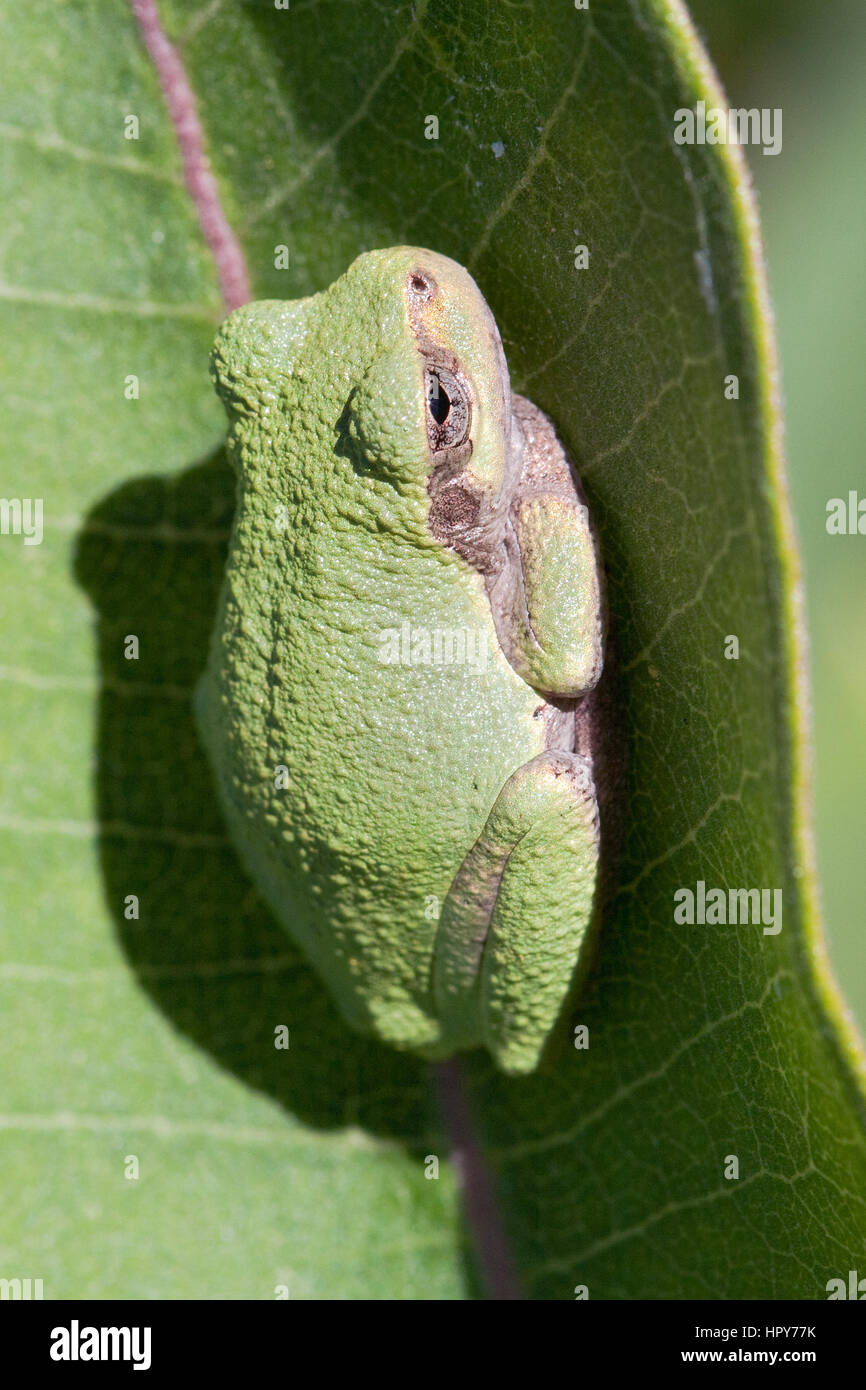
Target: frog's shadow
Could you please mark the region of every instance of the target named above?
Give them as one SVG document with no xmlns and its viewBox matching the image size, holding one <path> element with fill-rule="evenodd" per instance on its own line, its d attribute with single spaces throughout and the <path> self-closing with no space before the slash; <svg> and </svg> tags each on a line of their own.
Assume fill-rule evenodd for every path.
<svg viewBox="0 0 866 1390">
<path fill-rule="evenodd" d="M 325 1129 L 352 1123 L 424 1153 L 435 1131 L 428 1067 L 357 1036 L 344 1025 L 318 981 L 257 896 L 226 835 L 209 766 L 195 730 L 191 698 L 205 659 L 221 583 L 234 503 L 234 478 L 222 450 L 178 475 L 144 477 L 121 486 L 92 508 L 78 537 L 75 572 L 96 609 L 101 685 L 98 716 L 96 790 L 104 887 L 122 948 L 145 991 L 177 1029 L 249 1086 L 264 1092 L 307 1123 Z M 275 1047 L 275 1028 L 289 1027 L 289 1050 Z"/>
</svg>

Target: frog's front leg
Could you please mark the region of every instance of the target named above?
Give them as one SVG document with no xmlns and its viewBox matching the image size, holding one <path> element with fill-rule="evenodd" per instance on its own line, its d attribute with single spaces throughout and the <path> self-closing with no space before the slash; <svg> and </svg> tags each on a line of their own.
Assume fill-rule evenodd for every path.
<svg viewBox="0 0 866 1390">
<path fill-rule="evenodd" d="M 566 995 L 592 913 L 599 842 L 597 801 L 589 761 L 575 753 L 549 750 L 517 769 L 500 791 L 483 830 L 458 871 L 442 909 L 436 941 L 433 990 L 444 1033 L 469 1045 L 484 1043 L 505 1073 L 524 1074 L 534 1070 Z"/>
<path fill-rule="evenodd" d="M 539 691 L 568 698 L 579 697 L 596 685 L 601 672 L 603 656 L 602 606 L 598 558 L 588 511 L 566 454 L 550 420 L 532 403 L 517 395 L 511 396 L 514 419 L 519 428 L 521 468 L 510 503 L 503 541 L 506 563 L 488 575 L 489 597 L 499 640 L 507 659 L 525 681 Z"/>
</svg>

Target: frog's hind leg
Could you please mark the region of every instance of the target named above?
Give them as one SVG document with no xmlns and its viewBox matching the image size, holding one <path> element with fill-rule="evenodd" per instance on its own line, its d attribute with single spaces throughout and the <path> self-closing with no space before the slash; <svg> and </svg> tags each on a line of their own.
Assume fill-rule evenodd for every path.
<svg viewBox="0 0 866 1390">
<path fill-rule="evenodd" d="M 454 879 L 440 917 L 434 968 L 434 990 L 438 1012 L 446 1030 L 464 1046 L 486 1044 L 502 1071 L 517 1075 L 533 1071 L 553 1027 L 572 978 L 592 914 L 599 846 L 598 809 L 589 760 L 575 753 L 550 750 L 517 769 L 499 793 L 482 832 Z"/>
</svg>

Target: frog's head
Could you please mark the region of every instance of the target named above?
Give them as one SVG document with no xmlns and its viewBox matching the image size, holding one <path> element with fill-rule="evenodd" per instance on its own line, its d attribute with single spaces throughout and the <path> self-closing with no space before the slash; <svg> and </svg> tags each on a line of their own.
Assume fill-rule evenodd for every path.
<svg viewBox="0 0 866 1390">
<path fill-rule="evenodd" d="M 421 248 L 401 247 L 361 255 L 329 293 L 350 303 L 364 300 L 368 306 L 367 361 L 348 397 L 343 421 L 349 441 L 372 474 L 388 480 L 402 492 L 422 496 L 426 524 L 437 538 L 481 561 L 493 533 L 500 529 L 520 460 L 521 434 L 512 414 L 508 371 L 498 329 L 487 304 L 469 273 L 452 259 Z"/>
<path fill-rule="evenodd" d="M 248 303 L 233 311 L 222 323 L 216 337 L 211 354 L 211 376 L 233 427 L 244 421 L 254 422 L 272 415 L 279 411 L 286 384 L 291 380 L 298 360 L 303 356 L 309 321 L 309 307 L 316 299 L 312 297 L 293 301 L 263 300 Z"/>
<path fill-rule="evenodd" d="M 298 301 L 258 301 L 233 312 L 220 329 L 212 357 L 212 374 L 238 434 L 264 429 L 275 463 L 290 466 L 291 455 L 301 461 L 312 491 L 317 468 L 325 469 L 321 490 L 344 495 L 355 516 L 366 513 L 374 524 L 386 510 L 392 525 L 397 515 L 483 562 L 493 532 L 500 529 L 519 462 L 521 435 L 512 413 L 508 372 L 496 323 L 472 277 L 456 261 L 415 247 L 398 247 L 362 254 L 327 291 Z M 252 451 L 256 466 L 262 466 L 262 451 Z M 395 494 L 405 505 L 394 510 Z"/>
</svg>

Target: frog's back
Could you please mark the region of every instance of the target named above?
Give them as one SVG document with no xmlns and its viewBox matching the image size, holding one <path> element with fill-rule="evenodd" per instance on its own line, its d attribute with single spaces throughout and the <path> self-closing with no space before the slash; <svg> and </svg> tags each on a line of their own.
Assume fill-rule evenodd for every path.
<svg viewBox="0 0 866 1390">
<path fill-rule="evenodd" d="M 430 1000 L 419 996 L 418 980 L 428 980 L 439 907 L 509 773 L 546 746 L 546 705 L 516 674 L 499 649 L 480 576 L 458 557 L 438 550 L 410 551 L 324 519 L 288 513 L 285 533 L 263 523 L 261 508 L 242 505 L 236 524 L 222 604 L 199 704 L 203 731 L 217 766 L 225 812 L 251 872 L 277 914 L 326 977 L 355 1025 L 404 1034 L 393 1041 L 435 1045 L 438 1030 Z M 264 572 L 282 575 L 276 590 L 260 581 Z M 363 992 L 353 992 L 353 975 L 364 980 Z M 375 981 L 379 980 L 381 1002 L 377 1016 Z"/>
</svg>

